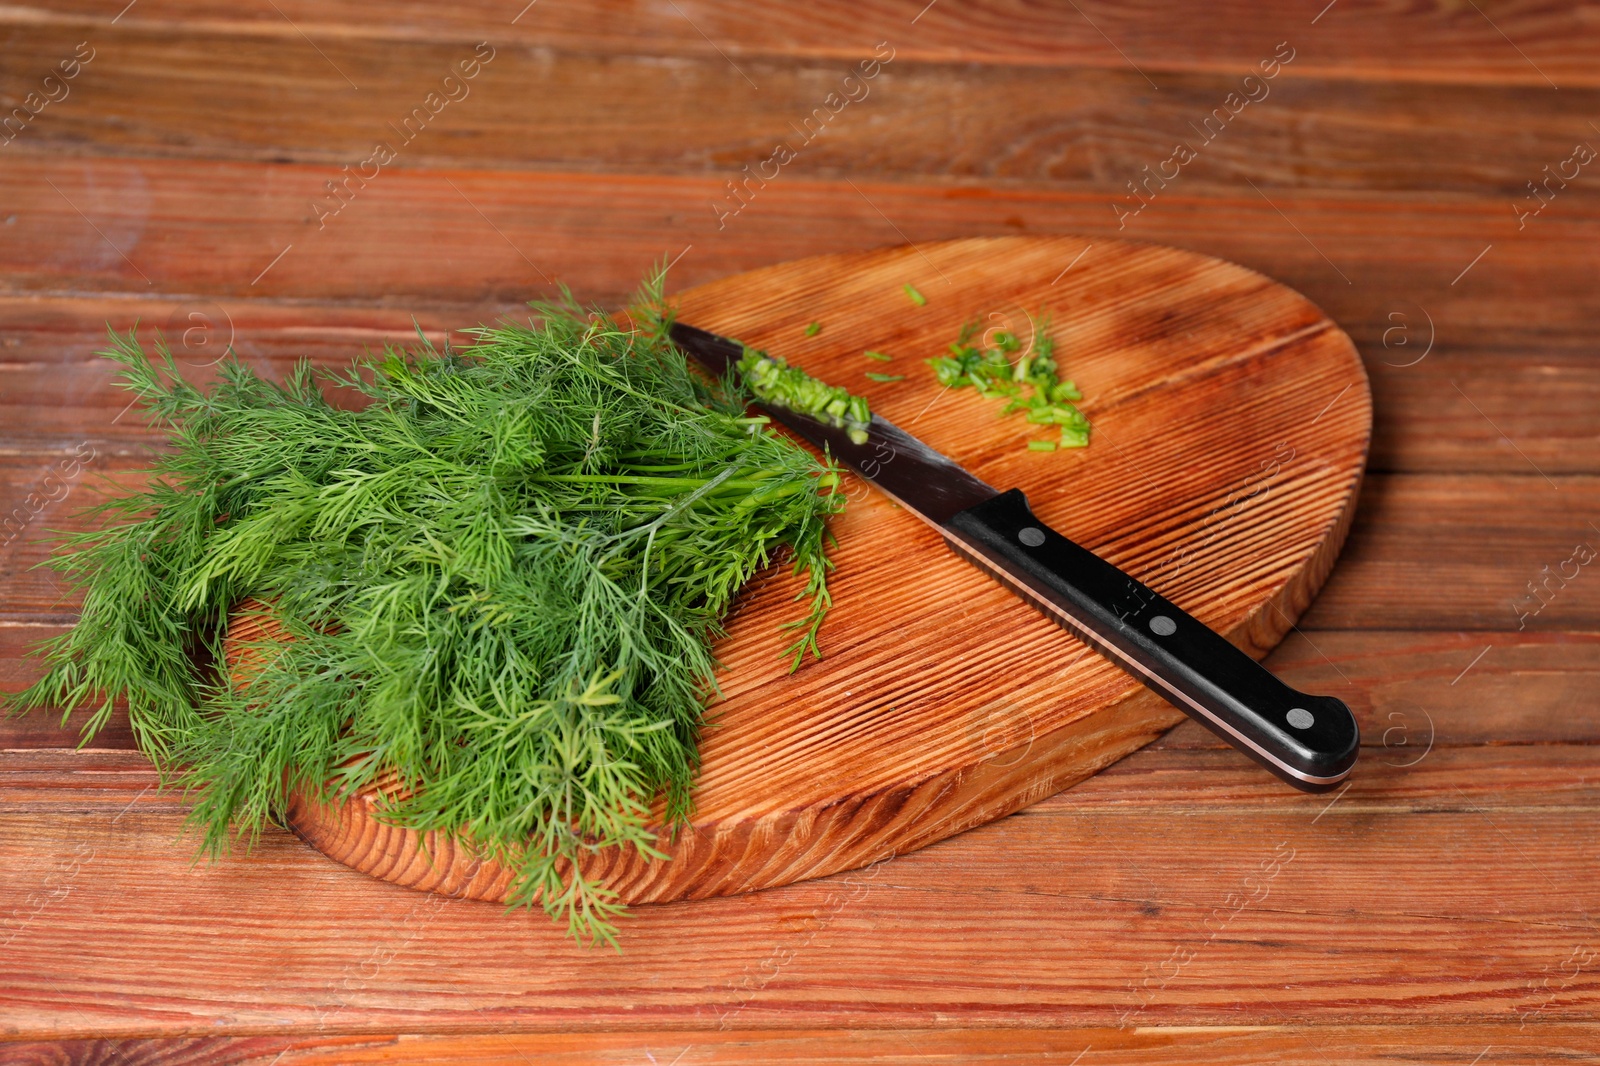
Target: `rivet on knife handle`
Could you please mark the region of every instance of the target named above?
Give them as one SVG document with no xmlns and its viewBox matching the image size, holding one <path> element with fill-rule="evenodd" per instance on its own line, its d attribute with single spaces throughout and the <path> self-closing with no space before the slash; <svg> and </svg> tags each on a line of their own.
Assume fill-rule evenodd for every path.
<svg viewBox="0 0 1600 1066">
<path fill-rule="evenodd" d="M 1152 689 L 1294 786 L 1311 792 L 1330 790 L 1348 775 L 1358 756 L 1359 728 L 1347 705 L 1333 697 L 1304 694 L 1288 686 L 1234 645 L 1128 574 L 1045 526 L 1034 516 L 1021 489 L 1013 489 L 957 513 L 942 525 L 951 545 L 1066 628 L 1146 682 Z"/>
</svg>

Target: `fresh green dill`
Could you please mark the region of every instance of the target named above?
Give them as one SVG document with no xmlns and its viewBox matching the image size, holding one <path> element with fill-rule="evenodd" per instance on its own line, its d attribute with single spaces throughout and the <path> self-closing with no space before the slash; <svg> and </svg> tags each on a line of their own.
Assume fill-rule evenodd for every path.
<svg viewBox="0 0 1600 1066">
<path fill-rule="evenodd" d="M 866 372 L 865 376 L 871 381 L 883 383 L 901 381 L 905 379 L 905 375 L 901 374 L 889 374 L 873 372 Z"/>
<path fill-rule="evenodd" d="M 973 387 L 984 397 L 1007 399 L 1002 416 L 1025 410 L 1028 423 L 1057 427 L 1057 441 L 1030 441 L 1029 450 L 1044 451 L 1087 446 L 1091 424 L 1073 402 L 1083 398 L 1073 381 L 1059 380 L 1048 318 L 1030 318 L 1031 343 L 1025 345 L 1011 330 L 994 330 L 984 336 L 982 345 L 972 343 L 981 323 L 977 319 L 964 325 L 957 341 L 949 346 L 950 355 L 925 360 L 934 370 L 939 382 L 948 387 Z"/>
<path fill-rule="evenodd" d="M 321 379 L 303 362 L 282 386 L 264 381 L 231 357 L 209 395 L 183 381 L 166 346 L 148 360 L 132 333 L 111 336 L 122 384 L 172 436 L 145 490 L 101 505 L 99 530 L 70 535 L 52 563 L 85 591 L 79 624 L 44 644 L 45 677 L 8 701 L 13 709 L 93 707 L 85 735 L 102 728 L 122 698 L 141 748 L 196 799 L 192 816 L 212 854 L 282 818 L 291 791 L 307 789 L 326 800 L 395 773 L 404 787 L 381 814 L 394 824 L 460 836 L 515 870 L 511 902 L 540 905 L 576 937 L 614 942 L 615 893 L 576 862 L 607 847 L 654 855 L 651 802 L 663 792 L 669 825 L 688 817 L 704 700 L 715 691 L 712 645 L 731 602 L 751 576 L 785 550 L 806 580 L 794 658 L 817 652 L 817 629 L 828 606 L 825 518 L 843 506 L 836 470 L 744 413 L 744 399 L 700 378 L 666 339 L 656 278 L 631 329 L 571 301 L 536 306 L 540 323 L 477 328 L 467 350 L 391 350 Z M 291 638 L 247 646 L 248 669 L 220 666 L 229 619 L 242 603 L 257 603 Z M 323 386 L 366 402 L 330 404 Z"/>
<path fill-rule="evenodd" d="M 865 357 L 876 361 L 885 362 L 892 361 L 893 356 L 877 351 L 869 350 L 864 352 Z"/>
<path fill-rule="evenodd" d="M 839 386 L 830 386 L 797 367 L 790 366 L 785 360 L 745 345 L 738 366 L 743 383 L 762 403 L 784 407 L 845 430 L 854 443 L 861 444 L 867 441 L 871 415 L 867 401 Z"/>
<path fill-rule="evenodd" d="M 822 324 L 818 321 L 813 321 L 804 329 L 805 336 L 810 337 L 816 336 L 822 329 Z"/>
<path fill-rule="evenodd" d="M 903 289 L 906 294 L 913 304 L 918 307 L 925 306 L 927 302 L 926 298 L 914 287 L 909 283 L 905 283 Z"/>
</svg>

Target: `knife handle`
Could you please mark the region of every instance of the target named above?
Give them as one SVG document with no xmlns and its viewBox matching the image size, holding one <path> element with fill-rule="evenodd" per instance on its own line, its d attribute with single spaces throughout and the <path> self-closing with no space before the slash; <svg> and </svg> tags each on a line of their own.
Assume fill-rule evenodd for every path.
<svg viewBox="0 0 1600 1066">
<path fill-rule="evenodd" d="M 945 525 L 946 538 L 955 549 L 1202 724 L 1294 786 L 1310 793 L 1330 790 L 1348 775 L 1359 753 L 1359 731 L 1353 714 L 1339 698 L 1304 694 L 1288 686 L 1230 642 L 1136 579 L 1046 526 L 1034 516 L 1021 489 L 1012 489 L 954 515 Z"/>
</svg>

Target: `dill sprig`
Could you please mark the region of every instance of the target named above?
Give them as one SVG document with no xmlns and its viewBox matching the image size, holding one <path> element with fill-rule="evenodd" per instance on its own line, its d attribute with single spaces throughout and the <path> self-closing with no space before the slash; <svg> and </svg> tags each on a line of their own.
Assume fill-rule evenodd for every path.
<svg viewBox="0 0 1600 1066">
<path fill-rule="evenodd" d="M 183 382 L 165 345 L 150 361 L 132 334 L 111 336 L 122 382 L 172 438 L 144 490 L 99 506 L 101 529 L 67 536 L 53 564 L 85 591 L 77 627 L 45 644 L 46 676 L 10 701 L 14 708 L 96 706 L 84 730 L 91 737 L 123 698 L 141 748 L 195 800 L 192 816 L 211 854 L 283 817 L 291 790 L 341 797 L 384 776 L 402 785 L 381 813 L 394 824 L 458 835 L 516 870 L 511 902 L 539 905 L 578 938 L 614 943 L 615 893 L 578 869 L 579 857 L 614 846 L 653 856 L 650 807 L 660 793 L 670 824 L 688 818 L 704 701 L 715 689 L 711 642 L 740 587 L 784 549 L 807 579 L 794 661 L 812 651 L 828 603 L 825 518 L 842 506 L 836 470 L 744 414 L 744 398 L 697 376 L 666 338 L 657 280 L 646 286 L 643 328 L 627 328 L 570 300 L 535 306 L 540 323 L 477 328 L 469 349 L 392 349 L 321 380 L 304 362 L 279 386 L 230 357 L 209 394 Z M 292 639 L 252 643 L 231 671 L 220 665 L 230 613 L 253 601 Z M 325 400 L 323 386 L 365 399 L 357 411 Z"/>
</svg>

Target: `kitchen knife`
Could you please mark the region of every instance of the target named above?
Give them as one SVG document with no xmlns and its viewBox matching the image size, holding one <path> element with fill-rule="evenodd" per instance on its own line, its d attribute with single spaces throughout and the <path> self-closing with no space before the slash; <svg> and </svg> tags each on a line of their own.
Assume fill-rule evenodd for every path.
<svg viewBox="0 0 1600 1066">
<path fill-rule="evenodd" d="M 1308 792 L 1329 791 L 1348 775 L 1358 757 L 1359 729 L 1350 709 L 1337 698 L 1304 694 L 1286 685 L 1249 656 L 1152 589 L 1053 530 L 1034 516 L 1021 489 L 998 491 L 882 417 L 873 415 L 864 443 L 853 442 L 847 432 L 779 405 L 758 405 L 764 413 L 840 461 L 936 529 L 957 552 L 1211 730 L 1293 786 Z M 736 372 L 743 345 L 681 322 L 672 324 L 670 338 L 719 378 Z"/>
</svg>

